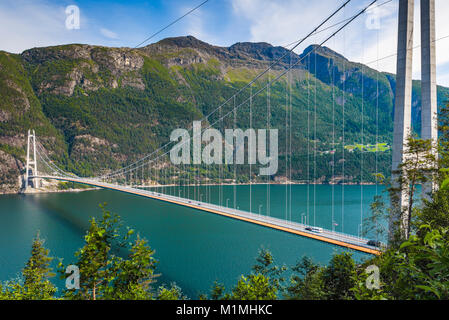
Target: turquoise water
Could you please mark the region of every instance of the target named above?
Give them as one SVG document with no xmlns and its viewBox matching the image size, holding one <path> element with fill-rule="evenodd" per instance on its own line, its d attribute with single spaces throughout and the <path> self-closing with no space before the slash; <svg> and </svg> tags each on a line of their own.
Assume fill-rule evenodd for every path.
<svg viewBox="0 0 449 320">
<path fill-rule="evenodd" d="M 38 229 L 52 257 L 63 258 L 66 263 L 73 262 L 73 253 L 83 245 L 83 237 L 88 227 L 89 218 L 100 214 L 99 203 L 107 202 L 108 209 L 120 215 L 127 225 L 133 228 L 149 241 L 152 248 L 156 250 L 155 256 L 159 261 L 157 271 L 163 275 L 158 279 L 159 283 L 176 282 L 190 298 L 194 298 L 200 293 L 208 292 L 215 279 L 230 287 L 241 275 L 249 272 L 260 248 L 268 248 L 273 254 L 277 264 L 294 265 L 302 256 L 308 256 L 320 263 L 326 264 L 334 252 L 346 250 L 333 245 L 209 213 L 132 195 L 108 190 L 97 190 L 78 193 L 62 193 L 27 195 L 10 195 L 0 196 L 0 282 L 15 277 L 21 269 L 29 256 L 32 240 Z M 308 215 L 308 223 L 331 229 L 333 216 L 335 230 L 358 235 L 362 209 L 364 219 L 369 213 L 369 205 L 376 193 L 375 186 L 292 185 L 291 189 L 283 185 L 270 185 L 269 190 L 270 216 L 289 219 L 300 222 Z M 234 207 L 234 191 L 236 195 L 236 206 L 243 210 L 250 210 L 249 192 L 251 187 L 251 210 L 255 213 L 267 214 L 267 185 L 253 185 L 249 186 L 229 186 L 216 186 L 196 188 L 164 188 L 165 192 L 213 202 Z M 358 260 L 368 256 L 361 253 L 353 253 Z M 380 186 L 377 192 L 381 193 Z"/>
</svg>

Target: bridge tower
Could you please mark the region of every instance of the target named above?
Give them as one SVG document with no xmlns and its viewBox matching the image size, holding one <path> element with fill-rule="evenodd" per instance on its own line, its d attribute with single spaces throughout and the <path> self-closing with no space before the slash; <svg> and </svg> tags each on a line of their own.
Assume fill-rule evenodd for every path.
<svg viewBox="0 0 449 320">
<path fill-rule="evenodd" d="M 37 166 L 36 147 L 36 140 L 35 131 L 33 130 L 28 130 L 27 149 L 26 169 L 25 176 L 25 189 L 27 189 L 29 185 L 30 170 L 32 172 L 32 176 L 37 176 L 38 174 Z M 38 188 L 39 186 L 39 179 L 37 178 L 33 178 L 32 184 L 33 188 Z M 30 158 L 30 146 L 32 149 L 32 161 Z"/>
<path fill-rule="evenodd" d="M 414 0 L 399 0 L 398 42 L 397 59 L 397 72 L 395 101 L 393 149 L 392 171 L 397 171 L 404 158 L 404 152 L 406 147 L 407 139 L 411 132 L 412 77 L 413 47 L 414 21 Z M 436 146 L 438 136 L 437 123 L 436 63 L 435 44 L 435 0 L 421 0 L 421 67 L 422 80 L 421 84 L 422 96 L 422 118 L 421 139 L 431 139 Z M 393 234 L 395 223 L 401 218 L 400 225 L 403 236 L 407 237 L 408 223 L 408 216 L 404 214 L 400 217 L 396 216 L 390 220 L 390 238 Z M 407 188 L 403 188 L 399 195 L 399 206 L 400 211 L 409 204 Z M 431 182 L 423 187 L 424 195 L 435 190 L 435 183 Z"/>
</svg>

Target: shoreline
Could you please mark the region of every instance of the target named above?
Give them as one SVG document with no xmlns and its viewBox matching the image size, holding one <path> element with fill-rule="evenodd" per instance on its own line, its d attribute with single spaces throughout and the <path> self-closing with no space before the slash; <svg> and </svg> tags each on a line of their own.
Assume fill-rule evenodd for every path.
<svg viewBox="0 0 449 320">
<path fill-rule="evenodd" d="M 55 193 L 61 193 L 72 192 L 74 193 L 86 191 L 100 190 L 103 188 L 95 187 L 91 187 L 87 188 L 68 189 L 62 190 L 39 190 L 39 189 L 31 191 L 26 191 L 18 190 L 20 191 L 1 192 L 0 195 L 29 194 Z M 187 186 L 188 187 L 215 186 L 233 186 L 262 185 L 266 185 L 266 182 L 255 182 L 253 183 L 226 183 L 218 184 L 214 183 L 202 184 L 196 184 L 182 185 L 183 187 Z M 339 185 L 352 186 L 356 185 L 361 186 L 377 185 L 374 183 L 363 182 L 365 183 L 351 183 L 335 184 L 327 183 L 309 183 L 309 185 Z M 169 184 L 165 185 L 137 185 L 132 187 L 141 188 L 151 188 L 172 187 L 179 186 L 174 184 Z M 295 182 L 284 182 L 270 183 L 273 185 L 307 185 L 307 183 L 301 182 Z"/>
<path fill-rule="evenodd" d="M 201 185 L 196 184 L 182 185 L 183 186 L 193 186 L 191 187 L 200 186 L 232 186 L 237 185 L 235 186 L 242 185 L 267 185 L 267 183 L 265 182 L 259 182 L 255 183 L 234 183 L 212 184 L 199 184 Z M 377 185 L 374 183 L 347 183 L 341 184 L 321 183 L 310 183 L 307 185 L 344 185 L 346 186 L 351 185 L 358 185 L 362 186 L 369 185 Z M 141 188 L 162 187 L 170 187 L 177 186 L 179 185 L 172 184 L 169 184 L 165 185 L 143 185 L 133 186 L 136 187 Z M 299 182 L 292 182 L 288 183 L 269 183 L 272 185 L 306 185 L 308 184 L 307 183 Z"/>
<path fill-rule="evenodd" d="M 9 195 L 28 194 L 38 194 L 53 193 L 57 193 L 72 192 L 74 193 L 86 191 L 100 190 L 103 188 L 95 187 L 93 188 L 80 188 L 76 189 L 56 190 L 39 190 L 31 189 L 34 191 L 23 191 L 21 190 L 17 191 L 5 192 L 1 192 L 0 195 Z"/>
</svg>

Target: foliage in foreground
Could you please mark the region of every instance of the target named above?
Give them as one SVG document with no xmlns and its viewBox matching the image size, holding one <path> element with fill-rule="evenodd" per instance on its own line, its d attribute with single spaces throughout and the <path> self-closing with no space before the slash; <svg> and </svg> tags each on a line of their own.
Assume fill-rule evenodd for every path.
<svg viewBox="0 0 449 320">
<path fill-rule="evenodd" d="M 416 157 L 410 157 L 401 168 L 400 186 L 411 185 L 409 191 L 410 205 L 403 208 L 386 208 L 378 198 L 371 207 L 373 214 L 372 223 L 378 225 L 381 218 L 395 213 L 402 222 L 407 217 L 401 234 L 389 243 L 389 248 L 380 255 L 358 265 L 349 252 L 334 255 L 327 266 L 320 266 L 305 257 L 290 269 L 292 273 L 287 281 L 285 275 L 288 267 L 276 265 L 270 252 L 262 250 L 250 274 L 241 277 L 231 289 L 227 291 L 223 284 L 215 281 L 209 296 L 202 294 L 200 299 L 249 300 L 296 299 L 319 300 L 374 299 L 449 299 L 449 192 L 447 170 L 441 168 L 436 174 L 434 169 L 428 170 L 434 158 L 422 164 L 422 153 L 429 153 L 430 145 L 410 137 L 409 144 Z M 173 284 L 169 288 L 162 286 L 155 291 L 152 286 L 156 261 L 153 256 L 154 252 L 145 240 L 138 236 L 131 242 L 134 231 L 128 228 L 124 233 L 119 217 L 102 208 L 103 214 L 100 220 L 91 219 L 89 229 L 84 239 L 86 244 L 76 252 L 74 264 L 78 266 L 82 276 L 79 290 L 64 290 L 62 299 L 159 299 L 163 300 L 186 299 L 179 287 Z M 9 281 L 0 286 L 0 299 L 56 299 L 56 289 L 48 279 L 53 275 L 49 267 L 51 260 L 38 234 L 33 243 L 31 255 L 19 279 Z M 428 182 L 428 174 L 435 175 L 442 184 L 440 189 L 433 193 L 430 200 L 425 199 L 420 207 L 412 207 L 417 184 Z M 439 166 L 444 168 L 448 158 L 443 150 Z M 66 267 L 61 261 L 59 265 L 60 276 L 64 280 Z M 366 272 L 373 267 L 375 274 Z"/>
<path fill-rule="evenodd" d="M 108 299 L 149 299 L 151 295 L 149 284 L 152 282 L 156 261 L 153 256 L 154 252 L 148 245 L 147 241 L 137 236 L 132 244 L 129 240 L 134 231 L 129 228 L 122 237 L 120 217 L 111 213 L 102 206 L 103 214 L 98 223 L 93 217 L 90 222 L 90 227 L 85 237 L 85 245 L 74 254 L 77 259 L 73 264 L 79 267 L 80 276 L 80 290 L 65 290 L 64 296 L 74 299 L 91 299 L 95 300 L 99 298 Z M 59 265 L 59 271 L 61 278 L 65 279 L 65 272 L 66 268 L 61 261 Z M 121 255 L 127 255 L 127 258 L 122 258 Z"/>
<path fill-rule="evenodd" d="M 428 201 L 424 207 L 419 210 L 416 218 L 417 232 L 406 241 L 388 249 L 380 255 L 358 264 L 354 260 L 350 252 L 335 254 L 326 266 L 316 264 L 310 258 L 304 257 L 291 269 L 291 275 L 286 278 L 287 266 L 276 266 L 273 256 L 268 250 L 261 250 L 254 266 L 249 274 L 241 276 L 235 285 L 227 290 L 224 285 L 216 281 L 213 285 L 209 295 L 203 294 L 199 299 L 228 300 L 261 300 L 284 299 L 318 300 L 377 299 L 449 299 L 449 234 L 447 226 L 439 227 L 435 225 L 435 221 L 439 221 L 446 216 L 445 205 L 435 206 L 435 202 L 447 191 L 443 189 L 434 194 L 435 201 Z M 128 229 L 125 236 L 121 236 L 119 218 L 104 209 L 102 217 L 98 222 L 92 217 L 90 227 L 85 237 L 85 245 L 76 252 L 74 264 L 78 266 L 82 275 L 79 290 L 65 290 L 59 298 L 66 299 L 148 299 L 171 300 L 188 299 L 174 282 L 168 287 L 163 285 L 156 289 L 152 287 L 156 262 L 153 256 L 154 252 L 148 245 L 147 241 L 138 236 L 130 243 L 133 231 Z M 44 241 L 37 236 L 33 242 L 31 255 L 19 279 L 11 280 L 0 285 L 0 299 L 57 299 L 56 289 L 49 279 L 54 276 L 49 266 L 52 259 L 48 255 L 48 250 L 43 247 Z M 369 265 L 377 265 L 379 272 L 379 287 L 370 288 L 368 284 L 373 275 L 366 271 Z M 62 279 L 66 277 L 64 264 L 60 262 L 58 270 Z"/>
<path fill-rule="evenodd" d="M 157 261 L 153 256 L 154 252 L 148 244 L 147 240 L 143 239 L 138 235 L 131 241 L 134 231 L 128 228 L 124 230 L 120 217 L 108 211 L 101 204 L 102 214 L 100 219 L 91 218 L 89 229 L 84 238 L 86 244 L 75 253 L 75 260 L 72 264 L 79 268 L 80 278 L 79 289 L 65 289 L 60 297 L 56 295 L 57 288 L 50 282 L 50 278 L 56 275 L 51 272 L 50 263 L 54 259 L 48 256 L 49 251 L 43 247 L 43 242 L 39 237 L 39 233 L 33 242 L 31 256 L 18 279 L 11 280 L 0 285 L 0 299 L 8 299 L 27 300 L 36 299 L 41 300 L 62 298 L 63 299 L 89 300 L 104 299 L 125 299 L 129 300 L 152 299 L 180 299 L 185 298 L 180 289 L 173 283 L 169 289 L 162 285 L 157 291 L 151 286 L 155 277 L 154 272 Z M 57 268 L 62 280 L 67 278 L 66 266 L 61 259 Z"/>
<path fill-rule="evenodd" d="M 27 262 L 25 268 L 23 269 L 19 278 L 8 281 L 2 285 L 0 283 L 0 299 L 40 300 L 53 298 L 56 292 L 56 287 L 50 282 L 49 278 L 54 276 L 49 266 L 53 258 L 48 257 L 49 250 L 44 248 L 44 241 L 40 237 L 38 233 L 34 240 L 32 245 L 31 256 Z"/>
</svg>

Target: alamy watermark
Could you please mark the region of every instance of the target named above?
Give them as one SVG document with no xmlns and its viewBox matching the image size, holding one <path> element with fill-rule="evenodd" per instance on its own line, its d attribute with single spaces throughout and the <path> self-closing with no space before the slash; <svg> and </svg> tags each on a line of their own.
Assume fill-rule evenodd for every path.
<svg viewBox="0 0 449 320">
<path fill-rule="evenodd" d="M 79 267 L 75 265 L 70 265 L 66 267 L 65 273 L 70 275 L 66 278 L 66 280 L 65 285 L 68 290 L 76 290 L 80 289 L 80 274 Z"/>
<path fill-rule="evenodd" d="M 170 141 L 180 141 L 170 150 L 170 159 L 172 163 L 176 165 L 183 164 L 211 164 L 245 164 L 245 144 L 247 147 L 247 164 L 255 164 L 258 162 L 263 167 L 259 167 L 259 175 L 275 175 L 278 169 L 278 129 L 260 129 L 256 130 L 251 128 L 245 130 L 239 129 L 224 129 L 225 134 L 224 138 L 219 130 L 212 128 L 207 129 L 202 132 L 201 125 L 201 121 L 194 121 L 192 137 L 191 138 L 187 129 L 175 129 L 170 136 Z M 206 144 L 202 150 L 202 143 Z M 267 151 L 267 139 L 269 143 Z M 190 153 L 193 148 L 193 154 Z"/>
<path fill-rule="evenodd" d="M 365 271 L 368 275 L 365 284 L 367 288 L 367 289 L 371 290 L 376 289 L 376 290 L 380 289 L 380 275 L 379 268 L 375 265 L 369 265 L 365 270 Z"/>
<path fill-rule="evenodd" d="M 70 5 L 66 7 L 65 12 L 66 16 L 65 25 L 68 30 L 79 29 L 80 29 L 80 10 L 78 6 L 74 5 Z"/>
<path fill-rule="evenodd" d="M 365 21 L 365 25 L 367 29 L 372 30 L 377 30 L 381 29 L 380 12 L 381 12 L 379 8 L 377 7 L 373 7 L 373 8 L 368 10 L 367 12 L 367 16 Z"/>
</svg>

